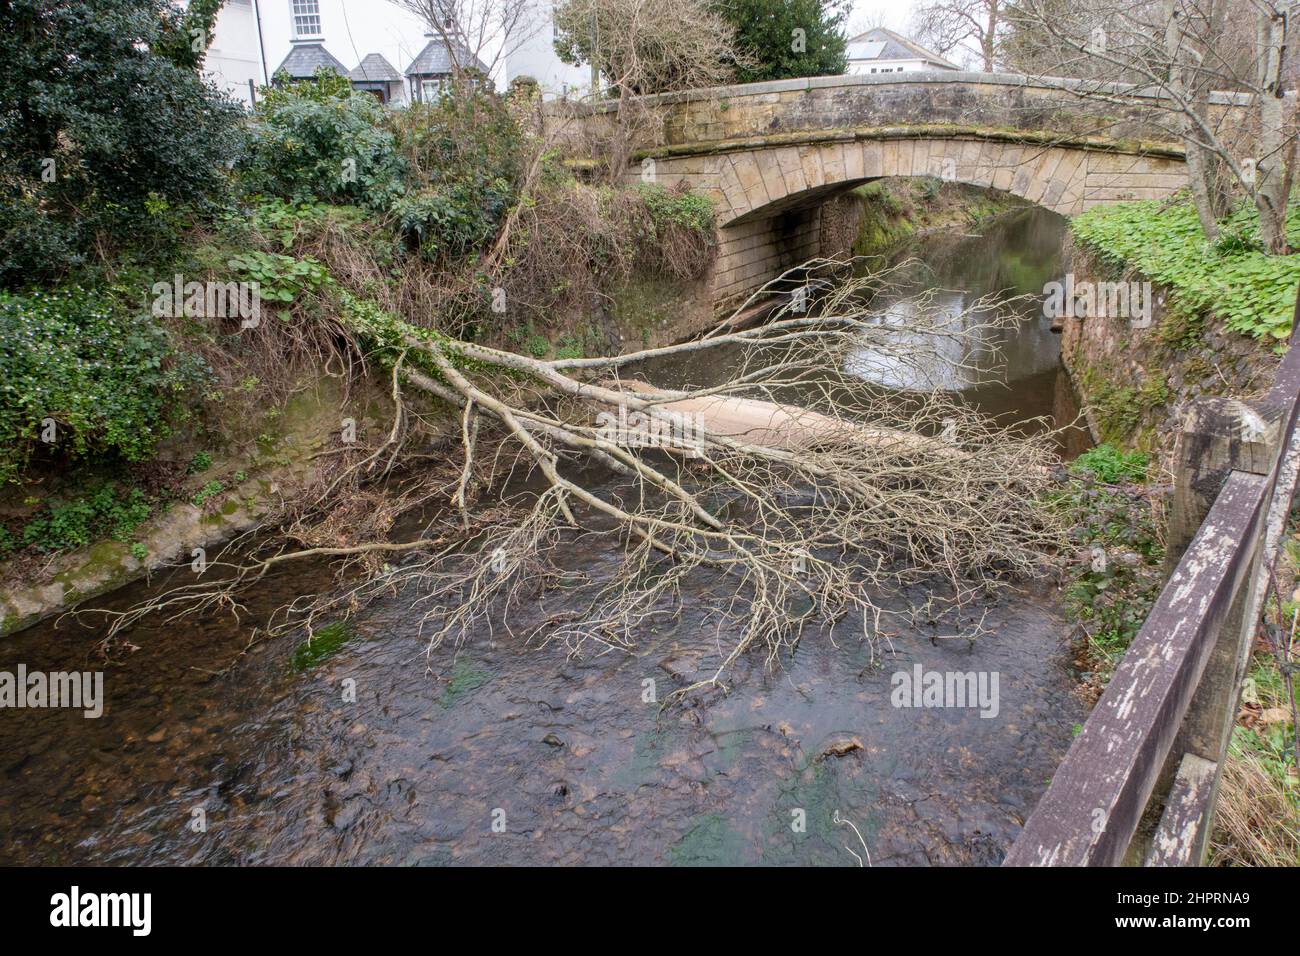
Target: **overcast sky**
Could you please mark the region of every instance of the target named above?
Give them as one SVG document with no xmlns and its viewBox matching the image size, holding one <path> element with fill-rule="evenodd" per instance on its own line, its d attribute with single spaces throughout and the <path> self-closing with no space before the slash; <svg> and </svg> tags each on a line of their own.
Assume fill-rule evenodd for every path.
<svg viewBox="0 0 1300 956">
<path fill-rule="evenodd" d="M 899 32 L 906 32 L 912 11 L 917 5 L 917 0 L 854 0 L 853 6 L 854 10 L 849 22 L 849 35 L 857 33 L 876 25 L 886 26 Z"/>
</svg>

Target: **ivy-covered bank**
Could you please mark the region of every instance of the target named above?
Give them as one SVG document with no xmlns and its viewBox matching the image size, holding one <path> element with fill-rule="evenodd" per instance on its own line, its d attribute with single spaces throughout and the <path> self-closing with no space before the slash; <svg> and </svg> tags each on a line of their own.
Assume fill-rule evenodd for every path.
<svg viewBox="0 0 1300 956">
<path fill-rule="evenodd" d="M 1100 693 L 1159 593 L 1165 579 L 1164 518 L 1170 483 L 1169 465 L 1182 404 L 1205 395 L 1256 398 L 1271 386 L 1292 322 L 1300 276 L 1300 254 L 1270 257 L 1264 251 L 1245 208 L 1224 220 L 1219 241 L 1205 242 L 1194 209 L 1184 195 L 1169 201 L 1146 201 L 1094 208 L 1071 221 L 1070 271 L 1075 288 L 1101 290 L 1101 283 L 1151 285 L 1150 322 L 1121 314 L 1073 316 L 1061 319 L 1062 357 L 1073 378 L 1098 447 L 1075 462 L 1060 504 L 1069 510 L 1079 549 L 1069 575 L 1066 607 L 1076 626 L 1078 664 L 1090 697 Z M 1263 639 L 1254 648 L 1237 726 L 1234 730 L 1217 810 L 1212 861 L 1220 864 L 1289 865 L 1300 863 L 1300 781 L 1297 777 L 1294 719 L 1283 679 L 1284 664 Z M 1300 613 L 1298 513 L 1293 513 L 1279 560 L 1279 584 L 1266 609 L 1266 634 L 1292 634 Z M 1289 208 L 1289 236 L 1300 247 L 1300 209 L 1294 201 Z"/>
<path fill-rule="evenodd" d="M 1088 409 L 1089 424 L 1096 439 L 1153 453 L 1159 464 L 1165 464 L 1177 431 L 1175 413 L 1180 402 L 1205 395 L 1254 396 L 1270 387 L 1284 341 L 1290 334 L 1297 287 L 1300 283 L 1300 254 L 1270 257 L 1261 250 L 1247 211 L 1226 219 L 1220 240 L 1212 245 L 1203 240 L 1191 201 L 1181 195 L 1167 202 L 1145 201 L 1094 208 L 1071 221 L 1072 248 L 1067 256 L 1075 288 L 1101 288 L 1102 283 L 1149 284 L 1151 307 L 1149 321 L 1116 315 L 1066 317 L 1062 322 L 1062 356 Z M 1291 231 L 1300 245 L 1300 210 L 1294 202 L 1290 208 Z"/>
</svg>

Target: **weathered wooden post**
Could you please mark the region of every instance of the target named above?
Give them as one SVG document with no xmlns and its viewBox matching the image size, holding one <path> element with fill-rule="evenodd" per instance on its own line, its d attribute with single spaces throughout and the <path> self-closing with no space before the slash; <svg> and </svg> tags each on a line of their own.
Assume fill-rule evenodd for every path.
<svg viewBox="0 0 1300 956">
<path fill-rule="evenodd" d="M 1248 570 L 1218 633 L 1196 691 L 1162 771 L 1156 793 L 1167 792 L 1163 815 L 1145 853 L 1145 865 L 1200 865 L 1205 858 L 1223 759 L 1231 735 L 1259 608 L 1252 601 L 1264 546 L 1264 534 L 1249 544 Z M 1234 399 L 1201 398 L 1186 408 L 1175 454 L 1175 481 L 1166 537 L 1166 568 L 1171 574 L 1212 507 L 1232 471 L 1268 476 L 1277 461 L 1281 416 Z"/>
<path fill-rule="evenodd" d="M 1232 470 L 1271 477 L 1266 518 L 1255 541 L 1250 542 L 1249 570 L 1231 605 L 1162 773 L 1162 782 L 1171 780 L 1162 817 L 1144 857 L 1147 865 L 1198 865 L 1204 862 L 1212 829 L 1212 816 L 1258 619 L 1263 611 L 1268 557 L 1273 553 L 1296 489 L 1296 453 L 1294 438 L 1300 392 L 1300 363 L 1293 332 L 1293 344 L 1267 397 L 1256 405 L 1219 397 L 1198 400 L 1186 412 L 1176 454 L 1175 486 L 1167 534 L 1167 568 L 1175 568 Z"/>
</svg>

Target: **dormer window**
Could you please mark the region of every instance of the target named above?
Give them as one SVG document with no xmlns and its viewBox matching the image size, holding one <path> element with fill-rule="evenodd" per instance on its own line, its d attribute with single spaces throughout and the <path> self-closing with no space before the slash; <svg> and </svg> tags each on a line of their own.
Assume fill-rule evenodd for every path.
<svg viewBox="0 0 1300 956">
<path fill-rule="evenodd" d="M 322 34 L 319 0 L 291 0 L 294 39 L 320 38 Z"/>
</svg>

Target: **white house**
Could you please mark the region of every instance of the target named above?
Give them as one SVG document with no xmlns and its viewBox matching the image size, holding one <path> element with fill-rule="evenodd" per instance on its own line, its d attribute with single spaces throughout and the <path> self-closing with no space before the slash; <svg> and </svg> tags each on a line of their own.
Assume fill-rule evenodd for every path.
<svg viewBox="0 0 1300 956">
<path fill-rule="evenodd" d="M 875 28 L 850 39 L 847 45 L 848 73 L 857 75 L 946 70 L 960 70 L 957 65 L 901 35 L 885 28 Z"/>
<path fill-rule="evenodd" d="M 580 94 L 588 91 L 591 85 L 590 68 L 583 66 L 573 66 L 562 62 L 554 50 L 555 28 L 553 13 L 555 5 L 551 0 L 539 0 L 530 8 L 528 20 L 521 24 L 519 36 L 523 39 L 516 45 L 512 43 L 505 60 L 505 79 L 507 83 L 521 76 L 536 80 L 543 93 L 551 95 Z"/>
<path fill-rule="evenodd" d="M 204 75 L 230 96 L 247 104 L 251 103 L 250 81 L 259 87 L 269 81 L 259 26 L 259 0 L 226 0 L 218 14 L 204 62 Z"/>
</svg>

